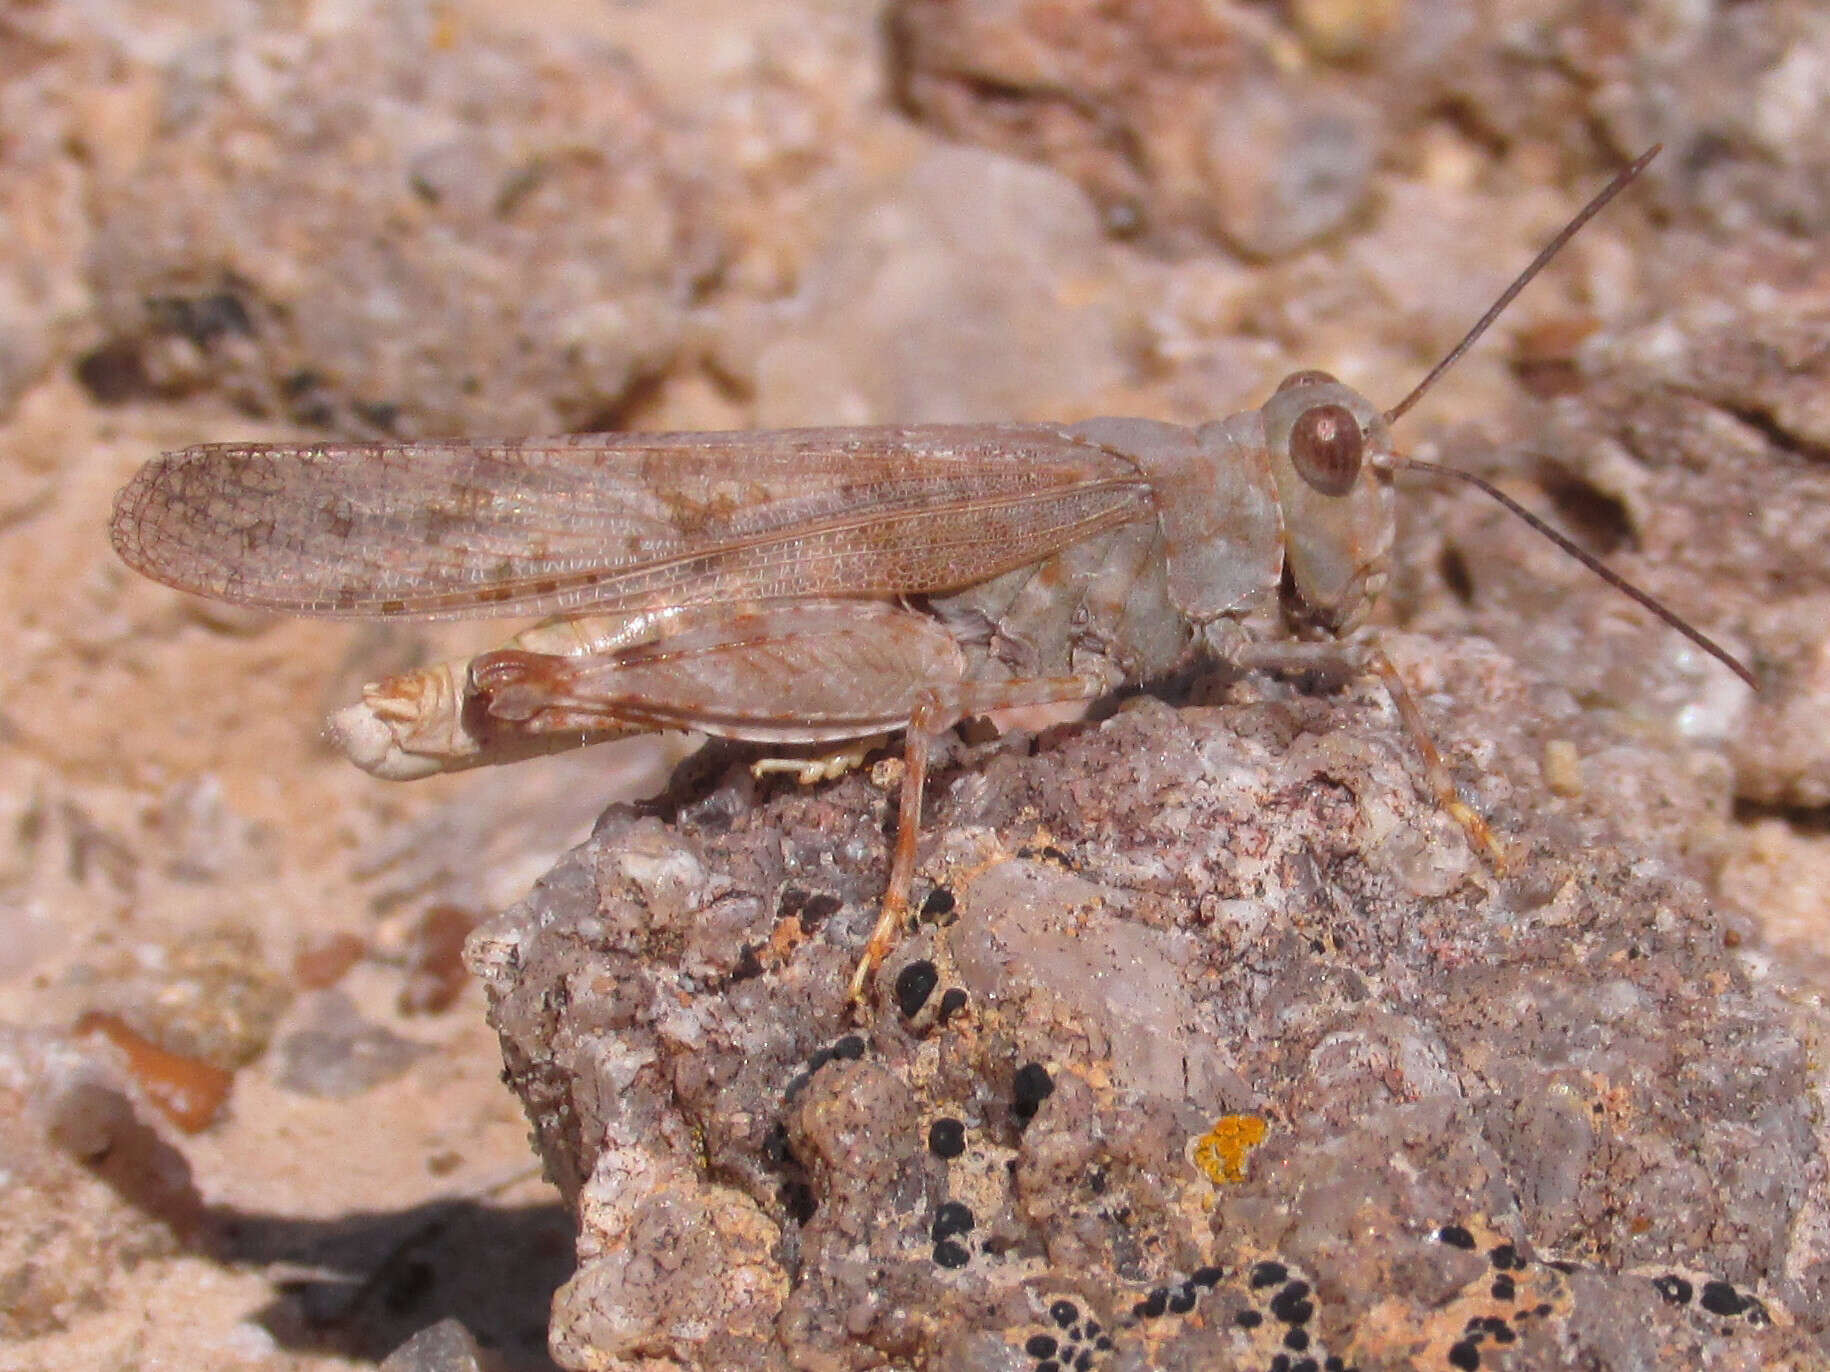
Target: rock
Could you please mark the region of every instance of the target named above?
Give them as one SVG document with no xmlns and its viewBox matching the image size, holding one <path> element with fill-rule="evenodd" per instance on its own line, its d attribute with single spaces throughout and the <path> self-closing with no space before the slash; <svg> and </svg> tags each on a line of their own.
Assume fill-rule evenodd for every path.
<svg viewBox="0 0 1830 1372">
<path fill-rule="evenodd" d="M 1511 1368 L 1565 1367 L 1573 1353 L 1652 1365 L 1741 1366 L 1743 1355 L 1804 1358 L 1830 1320 L 1830 1267 L 1809 1238 L 1826 1174 L 1800 1026 L 1784 1002 L 1748 979 L 1702 889 L 1668 847 L 1662 805 L 1612 812 L 1608 786 L 1559 796 L 1541 780 L 1546 739 L 1618 749 L 1598 724 L 1538 708 L 1549 689 L 1480 645 L 1404 637 L 1391 650 L 1419 684 L 1436 737 L 1514 856 L 1505 874 L 1487 868 L 1419 785 L 1412 746 L 1376 689 L 1318 698 L 1247 679 L 1213 705 L 1176 708 L 1145 696 L 1103 723 L 965 749 L 934 777 L 921 867 L 929 914 L 889 960 L 863 1023 L 846 1024 L 844 986 L 881 892 L 888 797 L 860 775 L 811 789 L 765 788 L 708 758 L 648 813 L 619 809 L 521 905 L 474 935 L 469 949 L 544 1158 L 581 1220 L 580 1271 L 556 1312 L 555 1343 L 568 1367 L 614 1367 L 646 1350 L 677 1366 L 850 1366 L 863 1358 L 975 1368 L 1035 1366 L 1046 1340 L 1104 1368 L 1235 1365 L 1284 1353 L 1366 1367 L 1450 1365 L 1503 1346 Z M 1197 1145 L 1240 1118 L 1264 1127 L 1233 1133 L 1242 1180 L 1196 1165 Z M 1605 765 L 1667 780 L 1674 803 L 1705 811 L 1668 760 L 1650 750 Z"/>
</svg>

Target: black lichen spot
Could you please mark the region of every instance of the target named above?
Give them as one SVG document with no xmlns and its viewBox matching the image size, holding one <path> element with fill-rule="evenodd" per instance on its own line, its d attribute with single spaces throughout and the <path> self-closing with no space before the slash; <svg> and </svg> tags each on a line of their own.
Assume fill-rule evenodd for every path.
<svg viewBox="0 0 1830 1372">
<path fill-rule="evenodd" d="M 1314 1314 L 1314 1304 L 1307 1299 L 1311 1289 L 1307 1281 L 1295 1280 L 1283 1287 L 1270 1302 L 1271 1313 L 1282 1322 L 1295 1325 L 1305 1324 Z"/>
<path fill-rule="evenodd" d="M 1445 1225 L 1438 1229 L 1435 1236 L 1438 1241 L 1457 1248 L 1472 1251 L 1476 1246 L 1476 1242 L 1471 1232 L 1461 1225 Z"/>
<path fill-rule="evenodd" d="M 1185 1314 L 1192 1310 L 1196 1302 L 1197 1297 L 1191 1285 L 1185 1282 L 1180 1288 L 1170 1294 L 1167 1304 L 1169 1311 L 1174 1314 Z"/>
<path fill-rule="evenodd" d="M 1050 1318 L 1057 1326 L 1065 1329 L 1077 1320 L 1080 1313 L 1076 1303 L 1063 1299 L 1052 1303 L 1049 1309 Z"/>
<path fill-rule="evenodd" d="M 967 1234 L 974 1228 L 975 1220 L 970 1208 L 961 1202 L 951 1201 L 941 1204 L 937 1209 L 931 1228 L 931 1238 L 935 1243 Z"/>
<path fill-rule="evenodd" d="M 1742 1314 L 1750 1303 L 1736 1291 L 1734 1287 L 1725 1281 L 1714 1280 L 1705 1283 L 1700 1291 L 1699 1304 L 1710 1313 L 1721 1316 L 1734 1316 Z"/>
<path fill-rule="evenodd" d="M 1091 1372 L 1093 1361 L 1092 1351 L 1089 1349 L 1081 1351 L 1074 1361 L 1073 1366 L 1076 1372 Z"/>
<path fill-rule="evenodd" d="M 1306 1330 L 1299 1327 L 1288 1329 L 1283 1339 L 1284 1346 L 1295 1352 L 1302 1352 L 1307 1350 L 1310 1341 L 1310 1337 Z"/>
<path fill-rule="evenodd" d="M 1110 1351 L 1114 1346 L 1114 1342 L 1110 1336 L 1100 1335 L 1095 1339 L 1094 1344 L 1095 1349 L 1099 1351 Z"/>
<path fill-rule="evenodd" d="M 1259 1290 L 1282 1283 L 1288 1278 L 1288 1269 L 1281 1263 L 1266 1260 L 1254 1264 L 1249 1274 L 1249 1285 L 1252 1290 Z"/>
<path fill-rule="evenodd" d="M 1093 1339 L 1102 1333 L 1102 1327 L 1097 1321 L 1089 1320 L 1085 1324 L 1082 1336 L 1087 1339 Z"/>
<path fill-rule="evenodd" d="M 1688 1305 L 1694 1296 L 1694 1288 L 1691 1282 L 1680 1275 L 1673 1273 L 1652 1279 L 1653 1288 L 1669 1303 L 1677 1305 Z"/>
<path fill-rule="evenodd" d="M 944 887 L 936 887 L 928 893 L 921 905 L 921 916 L 934 918 L 943 917 L 952 913 L 956 907 L 956 900 L 952 892 Z"/>
<path fill-rule="evenodd" d="M 1490 1288 L 1490 1293 L 1495 1300 L 1510 1302 L 1516 1298 L 1516 1288 L 1513 1278 L 1505 1273 L 1495 1277 Z"/>
<path fill-rule="evenodd" d="M 1451 1367 L 1458 1369 L 1462 1372 L 1473 1372 L 1481 1366 L 1481 1360 L 1479 1350 L 1473 1342 L 1461 1341 L 1452 1345 L 1448 1351 L 1447 1359 Z"/>
<path fill-rule="evenodd" d="M 964 1010 L 969 999 L 965 989 L 954 987 L 943 993 L 938 1012 L 938 1019 L 943 1022 Z"/>
<path fill-rule="evenodd" d="M 965 1126 L 960 1120 L 950 1117 L 944 1117 L 934 1121 L 929 1128 L 928 1146 L 931 1153 L 943 1159 L 951 1159 L 960 1156 L 965 1151 Z"/>
<path fill-rule="evenodd" d="M 1055 1088 L 1051 1076 L 1041 1063 L 1031 1062 L 1020 1067 L 1014 1075 L 1012 1084 L 1013 1112 L 1021 1120 L 1026 1122 L 1033 1117 L 1042 1102 L 1052 1094 Z"/>
<path fill-rule="evenodd" d="M 935 1244 L 933 1250 L 933 1262 L 942 1268 L 951 1269 L 963 1268 L 969 1261 L 969 1251 L 962 1245 L 950 1239 Z"/>
<path fill-rule="evenodd" d="M 1052 1358 L 1058 1350 L 1059 1344 L 1054 1337 L 1045 1333 L 1038 1333 L 1030 1337 L 1025 1343 L 1025 1353 L 1032 1358 Z"/>
<path fill-rule="evenodd" d="M 1500 1243 L 1489 1250 L 1489 1261 L 1496 1270 L 1523 1270 L 1526 1264 L 1512 1243 Z"/>
<path fill-rule="evenodd" d="M 1254 1329 L 1263 1323 L 1263 1314 L 1255 1309 L 1242 1309 L 1235 1315 L 1234 1321 L 1237 1326 L 1243 1329 Z"/>
<path fill-rule="evenodd" d="M 1035 1372 L 1061 1372 L 1061 1366 L 1059 1362 L 1053 1359 L 1049 1359 L 1038 1364 Z"/>
<path fill-rule="evenodd" d="M 861 1036 L 853 1034 L 843 1037 L 832 1045 L 830 1052 L 831 1060 L 850 1061 L 860 1060 L 864 1055 L 866 1048 L 865 1041 Z"/>
<path fill-rule="evenodd" d="M 1337 1355 L 1331 1355 L 1325 1359 L 1323 1366 L 1324 1372 L 1346 1372 L 1346 1365 L 1343 1358 Z"/>
<path fill-rule="evenodd" d="M 1168 1293 L 1165 1288 L 1155 1288 L 1145 1298 L 1134 1305 L 1133 1314 L 1139 1318 L 1154 1319 L 1162 1317 L 1167 1310 Z"/>
<path fill-rule="evenodd" d="M 1569 1260 L 1550 1260 L 1545 1264 L 1552 1269 L 1564 1274 L 1574 1274 L 1578 1269 L 1578 1264 Z"/>
<path fill-rule="evenodd" d="M 1217 1285 L 1224 1275 L 1222 1269 L 1217 1266 L 1207 1265 L 1196 1269 L 1191 1275 L 1189 1279 L 1195 1286 L 1211 1289 Z"/>
<path fill-rule="evenodd" d="M 925 1005 L 938 982 L 938 970 L 932 961 L 922 959 L 908 964 L 898 973 L 894 985 L 894 997 L 899 1010 L 905 1018 L 914 1018 Z"/>
</svg>

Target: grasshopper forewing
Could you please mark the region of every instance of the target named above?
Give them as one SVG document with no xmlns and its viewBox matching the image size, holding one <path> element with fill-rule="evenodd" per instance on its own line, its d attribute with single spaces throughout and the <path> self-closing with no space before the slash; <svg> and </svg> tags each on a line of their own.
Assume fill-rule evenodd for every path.
<svg viewBox="0 0 1830 1372">
<path fill-rule="evenodd" d="M 1024 719 L 1171 673 L 1202 652 L 1241 664 L 1296 659 L 1320 649 L 1381 672 L 1414 722 L 1398 676 L 1355 630 L 1386 580 L 1396 472 L 1437 469 L 1394 452 L 1387 427 L 1423 389 L 1386 414 L 1329 375 L 1298 371 L 1260 408 L 1191 429 L 1140 419 L 719 433 L 578 435 L 553 439 L 395 444 L 205 445 L 155 458 L 119 494 L 111 530 L 115 549 L 137 571 L 192 593 L 292 614 L 357 619 L 546 616 L 498 650 L 381 681 L 332 719 L 332 730 L 359 766 L 398 780 L 630 733 L 678 729 L 778 745 L 837 745 L 900 730 L 907 735 L 898 827 L 881 915 L 852 987 L 855 998 L 890 947 L 909 905 L 928 744 L 968 717 Z M 1627 169 L 1577 217 L 1424 383 L 1433 381 L 1582 222 L 1644 167 L 1656 148 Z M 1418 729 L 1436 790 L 1477 837 L 1491 842 Z M 1631 587 L 1624 588 L 1750 680 L 1745 667 Z"/>
</svg>

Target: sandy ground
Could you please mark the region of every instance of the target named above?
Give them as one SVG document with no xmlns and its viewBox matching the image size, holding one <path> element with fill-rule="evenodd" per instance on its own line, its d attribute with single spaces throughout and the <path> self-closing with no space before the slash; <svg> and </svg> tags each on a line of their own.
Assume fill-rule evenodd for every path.
<svg viewBox="0 0 1830 1372">
<path fill-rule="evenodd" d="M 377 675 L 494 644 L 508 625 L 370 626 L 283 620 L 194 600 L 131 575 L 105 541 L 112 494 L 150 454 L 203 441 L 1143 414 L 1192 423 L 1256 401 L 1292 366 L 1326 366 L 1376 397 L 1396 397 L 1623 155 L 1660 136 L 1674 146 L 1408 423 L 1455 456 L 1543 433 L 1547 405 L 1632 351 L 1669 358 L 1675 307 L 1701 332 L 1769 300 L 1802 340 L 1774 366 L 1809 379 L 1823 356 L 1822 204 L 1824 25 L 1805 4 L 1618 17 L 1584 5 L 1478 15 L 1434 47 L 1424 7 L 1370 6 L 1364 34 L 1326 7 L 1118 6 L 1110 35 L 1066 5 L 1036 4 L 1020 39 L 978 6 L 951 32 L 927 10 L 814 1 L 271 6 L 200 1 L 20 7 L 0 17 L 0 1093 L 20 1107 L 4 1138 L 0 1369 L 368 1367 L 442 1316 L 459 1315 L 503 1368 L 543 1368 L 545 1303 L 569 1269 L 570 1222 L 538 1171 L 491 1032 L 447 933 L 513 902 L 616 798 L 651 789 L 680 751 L 651 742 L 393 787 L 358 773 L 323 740 L 319 721 Z M 1570 689 L 1688 760 L 1708 821 L 1668 835 L 1802 1001 L 1818 996 L 1826 843 L 1821 561 L 1735 587 L 1721 566 L 1636 556 L 1680 537 L 1656 532 L 1622 550 L 1635 572 L 1772 671 L 1766 716 L 1661 637 L 1625 635 L 1626 669 Z M 1558 648 L 1505 632 L 1561 613 L 1507 588 L 1470 606 L 1454 567 L 1481 569 L 1487 517 L 1458 496 L 1425 496 L 1406 531 L 1390 617 L 1433 632 L 1485 632 L 1555 676 Z M 1830 433 L 1812 400 L 1759 405 L 1749 422 L 1813 480 Z M 1582 458 L 1567 464 L 1633 518 L 1660 526 Z M 1021 109 L 1022 82 L 1081 95 Z"/>
</svg>

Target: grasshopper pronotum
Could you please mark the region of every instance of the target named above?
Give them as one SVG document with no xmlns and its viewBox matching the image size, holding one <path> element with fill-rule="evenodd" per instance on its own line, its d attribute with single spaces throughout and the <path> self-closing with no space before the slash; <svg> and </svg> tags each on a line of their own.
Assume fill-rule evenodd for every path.
<svg viewBox="0 0 1830 1372">
<path fill-rule="evenodd" d="M 361 444 L 203 445 L 153 459 L 119 495 L 111 529 L 115 549 L 136 570 L 190 592 L 293 614 L 339 618 L 547 617 L 497 650 L 378 682 L 331 727 L 359 766 L 397 780 L 633 733 L 677 729 L 779 745 L 840 745 L 900 730 L 906 737 L 898 828 L 880 917 L 851 988 L 859 997 L 908 910 L 929 742 L 967 717 L 1017 720 L 1084 706 L 1124 684 L 1163 677 L 1203 651 L 1239 665 L 1292 665 L 1327 657 L 1383 675 L 1423 750 L 1433 788 L 1475 839 L 1499 851 L 1481 819 L 1460 802 L 1395 671 L 1357 627 L 1385 583 L 1394 527 L 1392 479 L 1404 471 L 1446 474 L 1478 485 L 1753 684 L 1752 674 L 1729 654 L 1475 476 L 1400 456 L 1388 428 L 1471 344 L 1565 241 L 1652 160 L 1656 147 L 1627 167 L 1578 214 L 1410 395 L 1385 412 L 1323 372 L 1295 372 L 1262 407 L 1191 429 L 1145 419 L 1102 418 L 1071 424 L 978 424 Z"/>
</svg>

